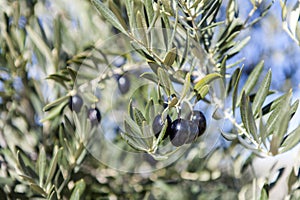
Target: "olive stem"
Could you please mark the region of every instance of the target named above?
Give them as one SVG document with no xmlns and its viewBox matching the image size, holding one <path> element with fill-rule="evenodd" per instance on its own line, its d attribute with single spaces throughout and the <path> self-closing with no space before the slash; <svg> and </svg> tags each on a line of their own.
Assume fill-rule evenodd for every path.
<svg viewBox="0 0 300 200">
<path fill-rule="evenodd" d="M 232 117 L 232 115 L 227 111 L 229 110 L 225 110 L 224 113 L 225 118 L 229 120 L 230 120 L 231 123 L 239 130 L 241 135 L 245 135 L 250 141 L 250 142 L 254 144 L 256 149 L 260 149 L 262 150 L 260 145 L 254 140 L 253 139 L 243 127 L 238 123 L 237 123 L 236 119 Z M 264 153 L 266 153 L 265 151 Z"/>
</svg>

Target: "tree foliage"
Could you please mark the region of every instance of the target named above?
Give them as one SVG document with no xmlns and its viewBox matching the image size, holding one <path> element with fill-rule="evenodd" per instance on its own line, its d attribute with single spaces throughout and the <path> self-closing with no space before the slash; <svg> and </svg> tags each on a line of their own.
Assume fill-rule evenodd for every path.
<svg viewBox="0 0 300 200">
<path fill-rule="evenodd" d="M 237 57 L 251 39 L 251 29 L 264 18 L 273 5 L 274 1 L 251 1 L 252 7 L 245 17 L 239 13 L 241 3 L 235 0 L 222 1 L 194 0 L 183 1 L 147 0 L 107 0 L 75 1 L 71 5 L 68 1 L 49 2 L 27 0 L 23 1 L 1 1 L 0 74 L 1 92 L 1 153 L 1 195 L 11 199 L 90 199 L 113 198 L 156 199 L 173 198 L 177 199 L 192 198 L 206 199 L 225 198 L 243 198 L 267 199 L 272 186 L 268 176 L 244 178 L 256 158 L 276 158 L 299 147 L 300 135 L 299 121 L 296 128 L 291 129 L 290 123 L 298 109 L 299 100 L 292 101 L 293 90 L 281 95 L 271 89 L 273 71 L 265 69 L 264 61 L 258 62 L 245 81 L 241 79 L 244 72 L 243 60 Z M 168 115 L 173 120 L 178 118 L 191 119 L 194 110 L 200 109 L 205 113 L 208 125 L 206 132 L 191 144 L 175 147 L 164 137 L 168 132 Z M 285 1 L 281 1 L 283 28 L 298 45 L 298 35 L 299 1 L 289 12 Z M 287 195 L 293 199 L 299 198 L 299 161 L 289 167 Z M 164 122 L 159 134 L 156 138 L 152 128 L 154 119 L 160 113 Z M 101 115 L 100 125 L 91 122 L 91 117 L 87 114 L 90 108 L 99 108 Z M 82 96 L 83 104 L 81 109 L 73 109 L 70 99 L 76 95 Z"/>
</svg>

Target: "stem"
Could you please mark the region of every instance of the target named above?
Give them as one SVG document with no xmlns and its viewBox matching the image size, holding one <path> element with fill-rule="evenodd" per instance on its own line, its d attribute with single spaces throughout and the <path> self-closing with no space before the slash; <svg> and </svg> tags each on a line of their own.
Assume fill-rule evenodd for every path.
<svg viewBox="0 0 300 200">
<path fill-rule="evenodd" d="M 230 120 L 231 123 L 239 130 L 241 135 L 245 135 L 250 141 L 252 143 L 255 145 L 255 148 L 260 149 L 260 145 L 254 140 L 253 139 L 248 133 L 240 124 L 236 122 L 236 119 L 232 117 L 232 115 L 227 111 L 229 110 L 225 110 L 224 113 L 225 118 L 229 120 Z"/>
</svg>

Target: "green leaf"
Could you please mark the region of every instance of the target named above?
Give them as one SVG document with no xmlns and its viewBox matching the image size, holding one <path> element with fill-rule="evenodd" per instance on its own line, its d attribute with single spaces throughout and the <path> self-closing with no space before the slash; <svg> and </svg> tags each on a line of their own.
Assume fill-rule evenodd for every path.
<svg viewBox="0 0 300 200">
<path fill-rule="evenodd" d="M 98 97 L 96 97 L 93 93 L 89 92 L 84 92 L 83 94 L 86 99 L 91 103 L 97 103 L 99 101 Z"/>
<path fill-rule="evenodd" d="M 66 84 L 64 83 L 69 81 L 71 80 L 67 77 L 63 75 L 57 74 L 53 74 L 49 75 L 46 79 L 50 79 L 55 81 L 60 84 L 64 87 L 67 88 Z"/>
<path fill-rule="evenodd" d="M 31 177 L 28 177 L 30 176 L 20 174 L 19 176 L 26 181 L 32 184 L 35 184 L 35 180 Z"/>
<path fill-rule="evenodd" d="M 75 183 L 75 187 L 70 198 L 70 200 L 80 200 L 80 198 L 84 192 L 85 191 L 86 185 L 85 181 L 82 179 L 81 179 Z"/>
<path fill-rule="evenodd" d="M 221 135 L 227 140 L 229 141 L 233 141 L 233 140 L 237 139 L 237 134 L 229 133 L 223 132 L 225 131 L 220 130 Z"/>
<path fill-rule="evenodd" d="M 39 185 L 42 186 L 43 186 L 44 176 L 45 176 L 46 160 L 46 155 L 44 147 L 43 146 L 40 150 L 37 165 L 38 163 L 39 179 Z"/>
<path fill-rule="evenodd" d="M 157 84 L 159 83 L 158 77 L 157 77 L 155 73 L 149 72 L 145 72 L 139 76 L 146 79 L 147 79 Z"/>
<path fill-rule="evenodd" d="M 70 96 L 71 95 L 68 95 L 61 97 L 50 103 L 46 105 L 43 109 L 44 112 L 51 110 L 51 109 L 60 104 L 62 104 L 67 100 L 69 100 Z"/>
<path fill-rule="evenodd" d="M 51 51 L 49 47 L 41 37 L 33 30 L 31 26 L 27 25 L 26 24 L 25 30 L 26 28 L 26 33 L 27 33 L 29 37 L 32 41 L 37 47 L 47 60 L 48 59 L 52 64 L 54 63 L 52 59 L 53 57 Z"/>
<path fill-rule="evenodd" d="M 247 37 L 241 41 L 231 49 L 230 50 L 228 53 L 228 57 L 230 57 L 238 53 L 238 51 L 239 53 L 241 49 L 245 47 L 250 40 L 252 38 L 249 36 Z"/>
<path fill-rule="evenodd" d="M 76 81 L 77 73 L 78 72 L 70 67 L 67 67 L 67 70 L 73 81 L 74 83 Z"/>
<path fill-rule="evenodd" d="M 51 182 L 57 167 L 57 164 L 58 158 L 60 155 L 62 151 L 62 148 L 61 148 L 58 150 L 55 149 L 59 149 L 57 148 L 59 147 L 55 146 L 54 151 L 53 158 L 52 158 L 48 172 L 48 175 L 46 180 L 45 185 L 46 186 Z"/>
<path fill-rule="evenodd" d="M 281 146 L 282 148 L 280 152 L 282 153 L 287 151 L 291 149 L 297 145 L 298 143 L 299 145 L 300 139 L 300 126 L 297 127 L 297 128 L 292 131 L 292 132 L 288 134 L 287 138 L 286 138 Z"/>
<path fill-rule="evenodd" d="M 125 29 L 119 21 L 118 19 L 110 9 L 103 3 L 99 0 L 91 0 L 91 1 L 94 5 L 98 11 L 104 18 L 116 28 L 120 30 L 123 33 L 127 35 L 127 31 Z"/>
<path fill-rule="evenodd" d="M 133 109 L 134 113 L 134 117 L 135 121 L 138 125 L 138 126 L 142 127 L 142 123 L 147 120 L 145 118 L 141 111 L 137 108 L 135 108 Z"/>
<path fill-rule="evenodd" d="M 155 74 L 157 74 L 157 69 L 160 68 L 161 68 L 161 66 L 157 64 L 158 63 L 151 61 L 149 61 L 147 62 L 150 67 Z"/>
<path fill-rule="evenodd" d="M 267 149 L 267 141 L 266 143 L 267 135 L 267 130 L 265 125 L 263 121 L 262 113 L 260 111 L 259 124 L 259 132 L 261 137 L 261 141 L 264 145 Z"/>
<path fill-rule="evenodd" d="M 136 149 L 139 150 L 145 151 L 149 148 L 144 140 L 143 135 L 141 131 L 134 122 L 129 119 L 128 119 L 124 121 L 124 125 L 126 133 L 123 133 L 122 137 L 132 146 Z M 136 125 L 133 125 L 134 124 Z"/>
<path fill-rule="evenodd" d="M 132 119 L 128 118 L 125 121 L 124 119 L 124 124 L 126 132 L 131 135 L 134 136 L 136 135 L 140 137 L 141 135 L 142 137 L 142 133 L 140 128 Z M 126 129 L 126 125 L 127 127 L 129 129 Z"/>
<path fill-rule="evenodd" d="M 170 81 L 168 73 L 164 72 L 166 71 L 161 68 L 158 68 L 158 76 L 160 83 L 167 95 L 168 96 L 172 95 L 171 94 L 171 92 L 174 93 L 174 91 L 171 81 Z"/>
<path fill-rule="evenodd" d="M 128 106 L 128 113 L 131 119 L 133 120 L 134 118 L 133 108 L 132 103 L 132 99 L 130 99 Z"/>
<path fill-rule="evenodd" d="M 133 136 L 129 135 L 126 133 L 121 133 L 122 138 L 126 141 L 126 143 L 134 149 L 138 151 L 147 151 L 147 149 L 146 149 L 141 145 L 140 145 L 136 142 L 135 141 Z"/>
<path fill-rule="evenodd" d="M 209 85 L 205 85 L 198 91 L 197 100 L 204 99 L 206 95 L 207 95 L 209 91 L 209 87 L 211 87 Z"/>
<path fill-rule="evenodd" d="M 138 28 L 137 30 L 139 34 L 140 38 L 140 39 L 146 47 L 147 46 L 148 46 L 147 30 L 147 26 L 144 16 L 143 17 L 140 11 L 137 11 L 136 18 L 137 28 Z"/>
<path fill-rule="evenodd" d="M 117 5 L 112 1 L 114 0 L 109 0 L 109 8 L 114 14 L 120 23 L 122 27 L 126 30 L 127 28 L 127 26 L 123 16 L 122 15 L 120 10 Z"/>
<path fill-rule="evenodd" d="M 187 73 L 186 76 L 183 88 L 181 94 L 181 98 L 180 96 L 179 102 L 181 102 L 185 97 L 188 93 L 190 89 L 191 82 L 190 77 L 190 73 Z"/>
<path fill-rule="evenodd" d="M 147 102 L 147 104 L 145 110 L 145 117 L 147 122 L 152 121 L 152 120 L 154 116 L 154 112 L 153 114 L 154 110 L 153 112 L 154 106 L 154 102 L 152 98 Z"/>
<path fill-rule="evenodd" d="M 259 139 L 257 135 L 257 128 L 255 122 L 254 116 L 253 115 L 251 106 L 249 100 L 246 96 L 244 92 L 243 95 L 240 109 L 241 115 L 242 120 L 245 127 L 248 133 L 250 133 L 256 142 L 259 142 Z"/>
<path fill-rule="evenodd" d="M 134 8 L 134 0 L 125 0 L 125 5 L 127 14 L 129 21 L 129 25 L 132 32 L 135 27 L 135 21 L 134 17 L 135 18 L 133 10 Z"/>
<path fill-rule="evenodd" d="M 286 133 L 288 126 L 288 125 L 290 118 L 290 96 L 288 96 L 288 97 L 284 103 L 284 104 L 280 106 L 280 109 L 278 109 L 277 117 L 276 124 L 275 122 L 273 133 L 270 148 L 270 150 L 274 156 L 275 155 L 278 153 L 278 149 L 285 133 Z M 275 112 L 275 111 L 276 110 L 272 111 Z"/>
<path fill-rule="evenodd" d="M 137 42 L 134 41 L 130 41 L 130 43 L 134 50 L 140 54 L 147 59 L 148 59 L 148 63 L 150 61 L 154 61 L 154 59 L 145 47 Z"/>
<path fill-rule="evenodd" d="M 177 55 L 176 51 L 177 51 L 176 47 L 173 48 L 169 51 L 168 52 L 165 57 L 163 63 L 167 66 L 172 66 L 175 60 Z"/>
<path fill-rule="evenodd" d="M 51 200 L 58 200 L 56 191 L 54 189 L 50 195 L 49 195 L 48 199 Z"/>
<path fill-rule="evenodd" d="M 233 20 L 235 18 L 239 16 L 237 16 L 238 14 L 238 2 L 235 0 L 229 0 L 228 3 L 226 11 L 226 19 L 228 24 L 230 24 Z"/>
<path fill-rule="evenodd" d="M 154 12 L 152 0 L 146 0 L 144 1 L 146 12 L 147 12 L 148 22 L 151 23 L 153 21 L 154 17 Z"/>
<path fill-rule="evenodd" d="M 168 50 L 169 38 L 170 38 L 169 34 L 170 35 L 169 31 L 170 29 L 170 24 L 169 19 L 163 12 L 161 15 L 161 24 L 162 28 L 161 29 L 163 38 L 164 46 L 165 44 L 165 49 Z"/>
<path fill-rule="evenodd" d="M 30 184 L 31 189 L 38 193 L 39 194 L 45 197 L 46 195 L 47 197 L 47 194 L 44 190 L 44 189 L 39 186 L 35 184 Z"/>
<path fill-rule="evenodd" d="M 142 126 L 143 138 L 147 145 L 148 149 L 153 145 L 154 134 L 151 126 L 146 123 L 148 122 L 144 121 L 143 120 Z"/>
<path fill-rule="evenodd" d="M 234 73 L 234 76 L 236 73 L 236 77 L 237 78 L 231 77 L 234 78 L 234 83 L 232 97 L 232 106 L 233 116 L 235 116 L 236 103 L 237 99 L 238 87 L 240 79 L 242 73 L 242 69 L 241 71 L 238 67 Z M 232 78 L 231 80 L 233 80 Z"/>
<path fill-rule="evenodd" d="M 264 66 L 264 61 L 260 61 L 255 67 L 254 69 L 249 76 L 241 91 L 241 93 L 238 99 L 237 104 L 238 105 L 239 105 L 242 97 L 242 93 L 245 92 L 245 95 L 249 95 L 255 86 L 258 80 Z"/>
<path fill-rule="evenodd" d="M 206 75 L 206 76 L 197 82 L 194 87 L 194 90 L 198 92 L 198 94 L 201 89 L 202 88 L 206 85 L 210 84 L 213 81 L 219 78 L 221 78 L 221 75 L 217 73 L 213 73 Z"/>
<path fill-rule="evenodd" d="M 37 179 L 38 177 L 37 173 L 33 170 L 33 164 L 30 158 L 26 155 L 24 151 L 18 147 L 17 148 L 17 153 L 18 163 L 21 170 L 28 176 L 30 176 L 30 178 Z"/>
<path fill-rule="evenodd" d="M 265 100 L 269 92 L 271 80 L 272 74 L 271 76 L 271 71 L 268 71 L 267 75 L 266 76 L 262 82 L 258 91 L 255 96 L 253 103 L 253 107 L 254 115 L 256 116 L 259 112 L 260 111 Z"/>
</svg>

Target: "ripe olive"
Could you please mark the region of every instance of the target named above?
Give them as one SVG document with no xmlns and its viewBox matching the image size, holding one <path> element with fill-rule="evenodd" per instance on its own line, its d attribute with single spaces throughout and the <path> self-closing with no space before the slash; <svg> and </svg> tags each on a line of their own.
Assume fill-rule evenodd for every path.
<svg viewBox="0 0 300 200">
<path fill-rule="evenodd" d="M 79 113 L 83 104 L 83 99 L 77 94 L 75 95 L 70 97 L 69 102 L 69 107 L 73 112 L 73 110 L 77 113 Z"/>
<path fill-rule="evenodd" d="M 189 125 L 189 136 L 186 142 L 184 143 L 189 144 L 195 141 L 198 137 L 199 130 L 198 125 L 198 123 L 196 123 L 193 121 L 188 121 Z"/>
<path fill-rule="evenodd" d="M 170 139 L 172 144 L 177 147 L 181 146 L 187 142 L 188 141 L 189 141 L 190 130 L 189 130 L 190 125 L 188 120 L 182 119 L 177 119 L 172 122 L 170 130 Z"/>
<path fill-rule="evenodd" d="M 120 94 L 125 94 L 129 91 L 130 87 L 130 80 L 128 76 L 129 75 L 124 74 L 124 75 L 118 77 L 118 79 L 117 79 L 119 91 L 122 93 Z"/>
<path fill-rule="evenodd" d="M 95 126 L 99 124 L 101 120 L 101 114 L 98 108 L 94 107 L 96 108 L 90 108 L 88 111 L 88 117 L 91 122 L 92 126 Z"/>
<path fill-rule="evenodd" d="M 204 115 L 201 111 L 193 111 L 192 121 L 196 122 L 197 124 L 198 122 L 198 127 L 199 131 L 198 133 L 198 137 L 202 135 L 205 132 L 206 128 L 206 119 Z"/>
<path fill-rule="evenodd" d="M 158 138 L 161 131 L 163 127 L 164 123 L 164 122 L 162 118 L 161 114 L 158 114 L 154 119 L 152 125 L 152 127 L 155 137 Z M 167 117 L 168 126 L 164 136 L 163 139 L 167 138 L 169 135 L 170 129 L 172 121 L 169 115 L 167 115 L 166 119 Z"/>
</svg>

